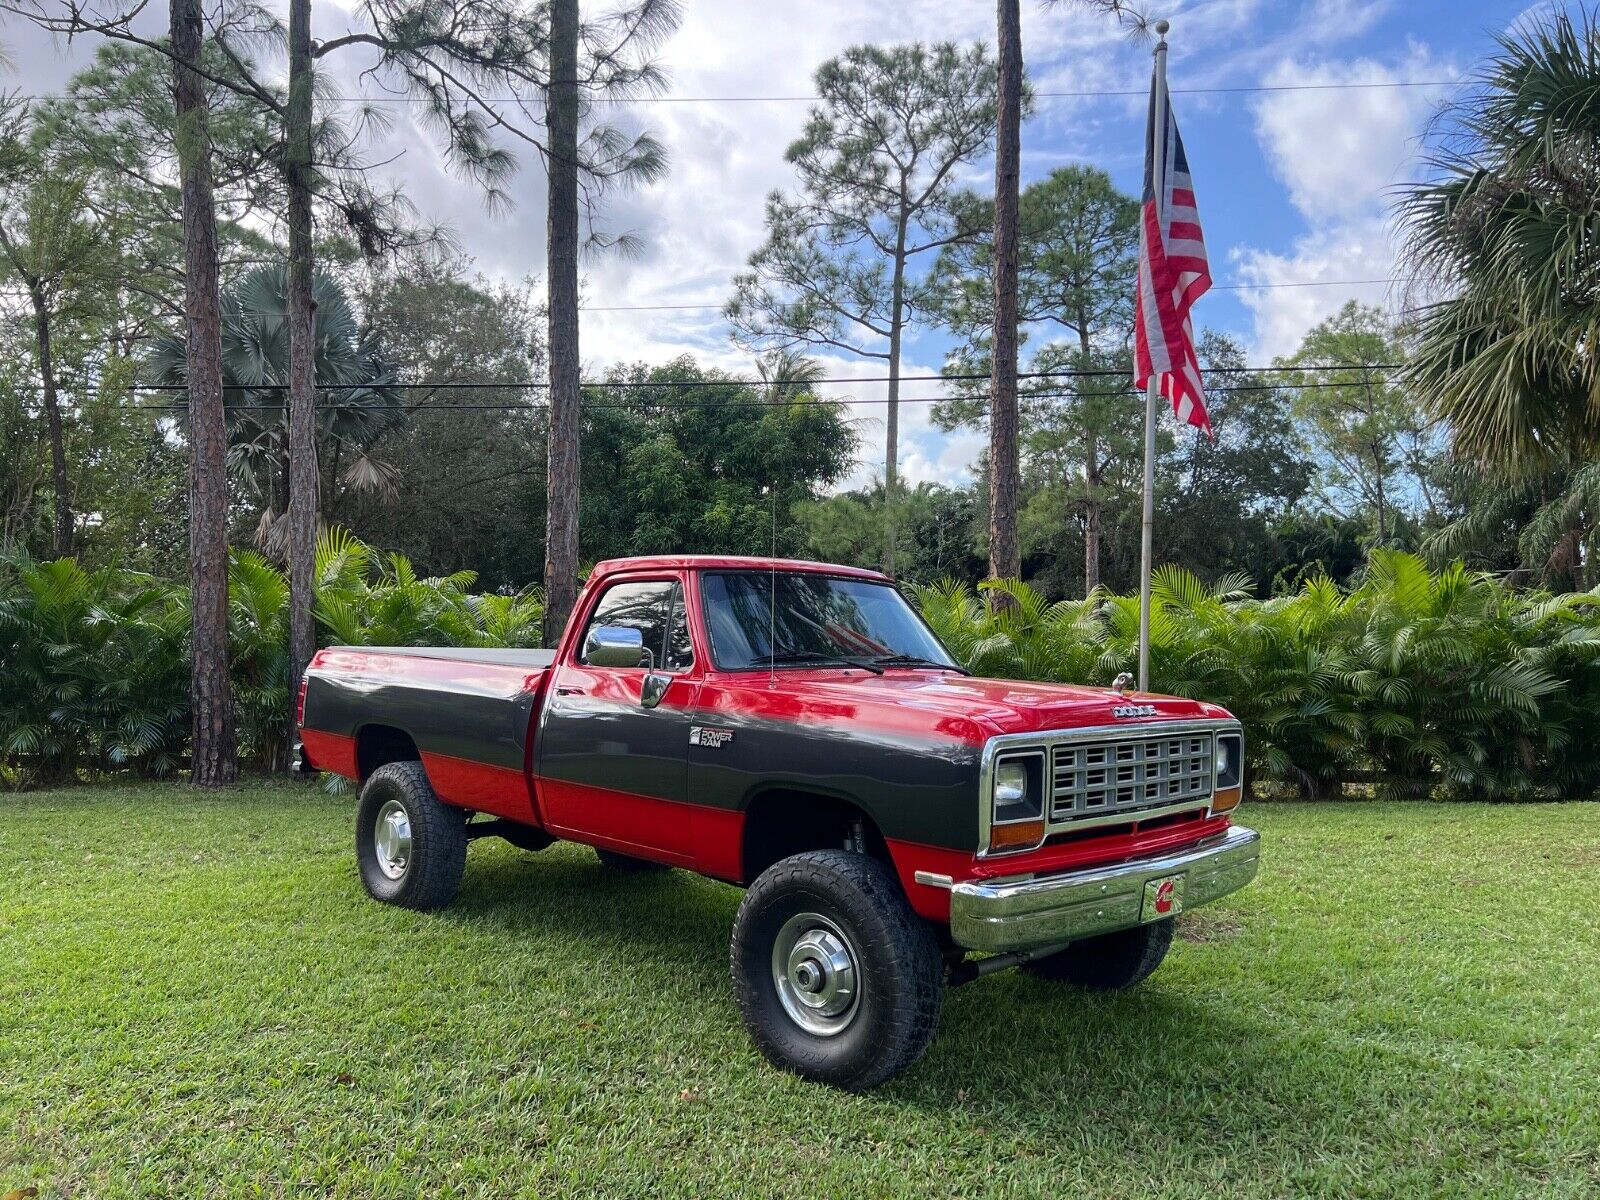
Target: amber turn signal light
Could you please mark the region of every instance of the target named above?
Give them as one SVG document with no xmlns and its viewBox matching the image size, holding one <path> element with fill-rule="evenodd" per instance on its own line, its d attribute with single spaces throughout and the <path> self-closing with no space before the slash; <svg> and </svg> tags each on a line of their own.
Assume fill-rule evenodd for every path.
<svg viewBox="0 0 1600 1200">
<path fill-rule="evenodd" d="M 1043 840 L 1044 832 L 1044 821 L 1013 822 L 995 825 L 991 828 L 989 845 L 990 851 L 1012 850 L 1036 847 Z"/>
<path fill-rule="evenodd" d="M 1238 805 L 1242 798 L 1242 787 L 1237 786 L 1218 790 L 1214 793 L 1211 810 L 1214 815 L 1230 811 Z"/>
</svg>

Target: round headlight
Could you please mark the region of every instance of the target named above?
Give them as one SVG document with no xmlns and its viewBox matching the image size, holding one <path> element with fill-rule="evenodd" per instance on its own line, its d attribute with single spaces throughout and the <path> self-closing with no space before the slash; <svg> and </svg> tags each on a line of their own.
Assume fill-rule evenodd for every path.
<svg viewBox="0 0 1600 1200">
<path fill-rule="evenodd" d="M 1021 803 L 1027 798 L 1028 782 L 1026 765 L 1019 761 L 1000 763 L 995 771 L 994 784 L 994 800 L 997 805 L 1003 805 Z"/>
</svg>

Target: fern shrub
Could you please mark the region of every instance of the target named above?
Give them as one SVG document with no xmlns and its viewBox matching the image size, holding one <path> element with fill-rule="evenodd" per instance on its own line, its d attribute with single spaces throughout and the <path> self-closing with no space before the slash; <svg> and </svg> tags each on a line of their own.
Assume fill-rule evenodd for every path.
<svg viewBox="0 0 1600 1200">
<path fill-rule="evenodd" d="M 1456 564 L 1434 571 L 1413 554 L 1374 551 L 1362 584 L 1350 591 L 1315 577 L 1293 594 L 1258 602 L 1237 576 L 1209 587 L 1181 567 L 1162 567 L 1152 585 L 1152 684 L 1159 691 L 1221 703 L 1244 721 L 1252 782 L 1275 781 L 1311 796 L 1334 795 L 1353 783 L 1386 795 L 1506 799 L 1587 796 L 1600 787 L 1600 591 L 1558 595 L 1517 589 Z M 186 589 L 131 571 L 0 556 L 0 780 L 24 787 L 115 771 L 161 776 L 183 765 L 188 731 L 188 606 Z M 404 556 L 376 552 L 343 530 L 331 529 L 318 542 L 315 613 L 323 644 L 531 646 L 538 645 L 544 597 L 534 588 L 511 596 L 474 593 L 472 572 L 423 579 Z M 1137 664 L 1138 598 L 1098 592 L 1084 600 L 1050 601 L 1022 582 L 986 584 L 1015 602 L 998 606 L 967 585 L 948 582 L 917 590 L 920 609 L 955 655 L 979 675 L 1103 685 Z M 264 771 L 282 768 L 292 700 L 287 660 L 288 585 L 282 571 L 256 552 L 238 551 L 229 565 L 231 665 L 241 756 Z"/>
<path fill-rule="evenodd" d="M 12 786 L 36 786 L 120 770 L 161 777 L 182 765 L 187 753 L 190 614 L 187 589 L 115 567 L 89 571 L 70 558 L 44 563 L 13 555 L 0 557 L 0 780 Z M 543 614 L 543 594 L 533 588 L 511 596 L 472 593 L 473 573 L 422 579 L 403 555 L 380 555 L 341 529 L 325 531 L 318 545 L 316 615 L 322 644 L 537 646 Z M 289 588 L 283 571 L 255 551 L 235 551 L 229 567 L 230 666 L 241 758 L 265 771 L 284 767 L 292 703 L 287 650 Z"/>
<path fill-rule="evenodd" d="M 1515 590 L 1497 578 L 1454 564 L 1433 572 L 1415 555 L 1381 549 L 1372 554 L 1362 585 L 1346 592 L 1323 577 L 1309 580 L 1294 594 L 1261 601 L 1250 598 L 1247 580 L 1235 577 L 1209 587 L 1181 567 L 1164 567 L 1153 579 L 1151 670 L 1154 690 L 1222 703 L 1245 724 L 1251 778 L 1289 784 L 1308 796 L 1331 795 L 1357 783 L 1384 795 L 1499 799 L 1581 797 L 1600 788 L 1600 591 L 1559 595 Z M 1086 600 L 1049 602 L 1025 584 L 1003 581 L 982 586 L 1009 595 L 1014 604 L 992 606 L 968 586 L 949 582 L 917 590 L 917 601 L 931 624 L 963 663 L 978 674 L 1103 685 L 1137 664 L 1138 597 L 1097 593 Z"/>
</svg>

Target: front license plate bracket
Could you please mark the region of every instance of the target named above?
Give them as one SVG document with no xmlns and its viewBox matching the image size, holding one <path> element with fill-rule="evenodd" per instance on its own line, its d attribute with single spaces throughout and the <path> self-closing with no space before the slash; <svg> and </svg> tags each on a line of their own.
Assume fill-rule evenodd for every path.
<svg viewBox="0 0 1600 1200">
<path fill-rule="evenodd" d="M 1146 923 L 1174 917 L 1183 911 L 1183 894 L 1184 874 L 1175 874 L 1146 881 L 1143 893 L 1140 918 L 1141 922 Z"/>
</svg>

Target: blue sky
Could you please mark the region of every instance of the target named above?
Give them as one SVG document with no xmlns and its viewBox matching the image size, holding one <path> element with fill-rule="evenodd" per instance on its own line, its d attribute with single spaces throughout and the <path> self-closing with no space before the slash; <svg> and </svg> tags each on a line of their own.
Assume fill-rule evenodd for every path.
<svg viewBox="0 0 1600 1200">
<path fill-rule="evenodd" d="M 1385 191 L 1416 174 L 1417 137 L 1450 88 L 1423 87 L 1185 93 L 1181 89 L 1443 81 L 1462 76 L 1525 9 L 1520 5 L 1379 0 L 1178 0 L 1148 11 L 1172 20 L 1170 79 L 1195 178 L 1216 282 L 1247 285 L 1331 283 L 1337 286 L 1213 290 L 1195 308 L 1198 323 L 1237 335 L 1258 363 L 1290 350 L 1307 328 L 1352 297 L 1393 308 L 1400 299 L 1393 285 L 1342 282 L 1392 277 L 1396 265 Z M 651 126 L 668 146 L 673 167 L 663 182 L 611 201 L 604 223 L 642 236 L 641 259 L 597 258 L 585 263 L 582 359 L 591 377 L 618 360 L 659 362 L 684 352 L 734 371 L 750 369 L 713 307 L 615 311 L 613 306 L 720 304 L 744 259 L 760 241 L 763 196 L 792 182 L 782 151 L 801 127 L 816 65 L 858 42 L 993 40 L 994 5 L 986 0 L 922 0 L 913 4 L 837 0 L 766 4 L 747 0 L 684 0 L 684 22 L 661 54 L 674 82 L 666 102 L 638 106 L 629 118 Z M 512 188 L 513 209 L 491 216 L 469 185 L 450 173 L 431 136 L 401 105 L 393 126 L 373 151 L 426 216 L 446 222 L 483 273 L 511 280 L 541 275 L 544 262 L 543 178 L 536 161 L 527 161 Z M 1038 92 L 1142 90 L 1148 85 L 1150 56 L 1105 19 L 1069 2 L 1047 7 L 1022 0 L 1025 63 Z M 1024 183 L 1071 161 L 1100 165 L 1132 193 L 1141 175 L 1144 99 L 1137 95 L 1044 99 L 1022 133 Z M 977 430 L 946 435 L 927 425 L 927 405 L 912 405 L 902 415 L 904 477 L 962 482 L 985 440 Z M 57 44 L 14 20 L 3 33 L 12 61 L 0 84 L 27 92 L 50 92 L 82 61 L 94 43 Z M 881 387 L 853 385 L 832 390 L 860 401 L 861 462 L 848 483 L 859 484 L 882 472 Z M 906 373 L 936 373 L 947 341 L 937 330 L 917 329 L 906 344 Z M 333 91 L 349 94 L 374 91 L 359 53 L 323 59 Z M 314 34 L 325 39 L 359 25 L 339 0 L 317 0 Z M 879 364 L 827 358 L 834 375 L 880 374 Z M 973 186 L 992 187 L 992 162 L 982 160 L 967 173 Z M 906 394 L 931 394 L 933 385 L 907 385 Z"/>
<path fill-rule="evenodd" d="M 1388 189 L 1417 174 L 1418 137 L 1451 88 L 1383 87 L 1175 94 L 1194 174 L 1218 285 L 1329 284 L 1334 286 L 1216 289 L 1196 306 L 1199 323 L 1235 334 L 1259 363 L 1291 350 L 1308 327 L 1353 297 L 1394 309 L 1402 302 L 1396 286 L 1341 282 L 1391 278 L 1396 272 Z M 1211 0 L 1150 11 L 1171 19 L 1169 79 L 1174 90 L 1344 84 L 1432 83 L 1461 77 L 1523 9 L 1501 4 L 1410 4 L 1387 0 Z M 728 277 L 760 239 L 760 196 L 791 181 L 781 151 L 801 126 L 805 103 L 661 104 L 650 114 L 675 154 L 674 175 L 658 188 L 619 203 L 611 219 L 638 227 L 653 243 L 643 263 L 591 263 L 587 288 L 592 305 L 687 303 L 726 296 Z M 841 3 L 769 7 L 753 22 L 747 4 L 689 4 L 684 29 L 665 54 L 681 96 L 803 95 L 816 62 L 856 40 L 992 39 L 992 4 L 933 1 L 905 8 Z M 1040 93 L 1145 89 L 1151 55 L 1104 20 L 1067 3 L 1048 9 L 1024 0 L 1024 59 Z M 1143 95 L 1042 99 L 1023 133 L 1024 183 L 1072 161 L 1099 165 L 1134 193 L 1142 173 Z M 585 326 L 585 351 L 658 359 L 678 347 L 735 367 L 742 362 L 712 310 L 595 314 Z M 962 482 L 985 439 L 979 430 L 946 435 L 928 426 L 925 405 L 903 413 L 902 471 L 907 478 Z M 854 484 L 882 474 L 880 406 L 858 407 L 864 446 Z M 907 373 L 936 372 L 948 340 L 937 329 L 918 329 L 906 344 Z M 876 374 L 877 366 L 830 358 L 836 374 Z M 968 172 L 975 186 L 991 187 L 993 164 L 984 160 Z M 869 400 L 881 389 L 853 384 L 838 392 Z M 907 386 L 905 395 L 930 394 L 929 385 Z"/>
</svg>

